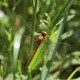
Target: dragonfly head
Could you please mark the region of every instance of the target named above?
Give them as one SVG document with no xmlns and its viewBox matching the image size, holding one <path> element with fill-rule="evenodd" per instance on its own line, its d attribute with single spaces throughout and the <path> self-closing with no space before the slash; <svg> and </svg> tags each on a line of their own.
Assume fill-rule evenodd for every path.
<svg viewBox="0 0 80 80">
<path fill-rule="evenodd" d="M 47 32 L 46 31 L 42 31 L 42 36 L 44 36 L 44 38 L 47 34 Z"/>
</svg>

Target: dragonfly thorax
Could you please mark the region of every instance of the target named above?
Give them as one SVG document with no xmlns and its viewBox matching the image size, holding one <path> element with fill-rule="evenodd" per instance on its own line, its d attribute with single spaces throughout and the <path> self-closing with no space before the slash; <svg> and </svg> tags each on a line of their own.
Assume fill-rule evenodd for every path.
<svg viewBox="0 0 80 80">
<path fill-rule="evenodd" d="M 37 42 L 38 44 L 42 42 L 44 38 L 41 34 L 36 40 L 36 44 Z"/>
</svg>

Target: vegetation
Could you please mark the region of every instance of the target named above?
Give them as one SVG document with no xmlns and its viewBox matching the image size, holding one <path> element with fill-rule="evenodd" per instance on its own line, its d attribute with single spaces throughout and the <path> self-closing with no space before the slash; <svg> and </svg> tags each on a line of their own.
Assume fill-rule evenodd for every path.
<svg viewBox="0 0 80 80">
<path fill-rule="evenodd" d="M 80 1 L 78 0 L 33 0 L 0 0 L 0 80 L 73 80 L 71 79 L 79 80 L 80 78 L 80 44 L 80 22 L 79 18 L 80 14 Z M 40 36 L 42 31 L 46 31 L 47 34 L 43 41 L 40 44 L 35 42 L 39 34 Z M 31 55 L 35 50 L 35 54 L 36 55 L 32 56 Z M 38 46 L 37 50 L 35 49 L 38 44 L 39 44 L 39 48 Z M 30 56 L 33 58 L 29 61 L 30 57 Z M 28 62 L 28 66 L 27 64 Z"/>
</svg>

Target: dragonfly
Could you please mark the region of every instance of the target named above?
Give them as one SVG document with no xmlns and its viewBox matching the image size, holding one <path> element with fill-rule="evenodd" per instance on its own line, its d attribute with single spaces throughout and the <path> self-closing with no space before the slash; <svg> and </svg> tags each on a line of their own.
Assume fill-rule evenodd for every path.
<svg viewBox="0 0 80 80">
<path fill-rule="evenodd" d="M 36 40 L 37 45 L 36 46 L 31 56 L 30 57 L 26 66 L 27 66 L 27 68 L 30 63 L 35 54 L 35 53 L 43 40 L 44 40 L 47 34 L 46 31 L 42 31 L 41 35 L 42 34 L 43 35 L 38 36 L 38 38 Z"/>
<path fill-rule="evenodd" d="M 33 58 L 39 47 L 41 43 L 45 40 L 46 36 L 48 36 L 46 31 L 44 29 L 42 32 L 38 34 L 38 36 L 35 41 L 36 41 L 36 45 L 27 63 L 26 66 L 27 68 L 29 66 Z M 32 33 L 34 33 L 26 22 L 21 16 L 19 16 L 16 18 L 15 29 L 15 30 L 19 29 L 21 24 L 22 23 L 26 25 Z M 71 46 L 65 43 L 55 42 L 54 43 L 54 44 L 58 44 L 62 45 L 62 44 L 64 45 Z M 25 38 L 27 36 L 23 34 L 22 34 Z M 21 23 L 20 21 L 21 19 Z M 21 34 L 20 32 L 19 34 Z M 56 51 L 56 50 L 55 49 L 55 51 Z M 57 52 L 58 52 L 58 51 L 57 50 Z"/>
</svg>

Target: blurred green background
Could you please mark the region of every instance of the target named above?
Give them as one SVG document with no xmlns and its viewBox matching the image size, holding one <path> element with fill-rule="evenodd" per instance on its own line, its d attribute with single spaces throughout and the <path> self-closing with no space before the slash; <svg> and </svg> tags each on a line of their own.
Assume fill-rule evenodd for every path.
<svg viewBox="0 0 80 80">
<path fill-rule="evenodd" d="M 33 33 L 32 27 L 31 27 L 34 21 L 33 20 L 34 17 L 33 4 L 32 0 L 0 0 L 0 73 L 2 77 L 6 80 L 12 80 L 12 74 L 14 69 L 13 68 L 13 57 L 16 52 L 15 57 L 16 55 L 15 59 L 17 59 L 17 65 L 16 76 L 18 79 L 19 80 L 26 80 L 26 79 L 28 75 L 27 71 L 25 68 L 29 58 L 30 44 L 30 38 L 31 40 L 30 34 Z M 54 60 L 54 62 L 52 62 L 52 65 L 48 74 L 47 80 L 58 80 L 67 79 L 71 74 L 75 70 L 80 66 L 80 0 L 74 0 L 70 8 L 67 12 L 67 14 L 71 19 L 64 24 L 65 27 L 63 32 L 64 34 L 60 37 L 62 38 L 62 42 L 65 43 L 65 42 L 69 44 L 70 46 L 60 45 L 58 52 L 60 53 L 56 53 Z M 43 30 L 45 30 L 47 26 L 50 22 L 55 16 L 61 8 L 65 2 L 67 0 L 39 0 L 37 4 L 38 5 L 37 9 L 36 20 L 35 30 L 35 34 L 39 33 Z M 41 67 L 44 63 L 45 62 L 41 62 L 38 67 L 34 70 L 33 71 L 31 77 L 32 75 L 32 80 L 40 80 Z M 78 70 L 73 76 L 74 79 L 79 80 L 80 78 L 80 70 Z M 17 49 L 15 51 L 15 46 L 14 48 L 16 41 L 18 44 L 16 45 Z M 36 44 L 34 40 L 34 42 L 34 47 Z M 34 2 L 36 1 L 34 0 L 33 0 Z M 18 60 L 17 58 L 18 55 Z M 16 62 L 15 63 L 16 65 Z"/>
</svg>

